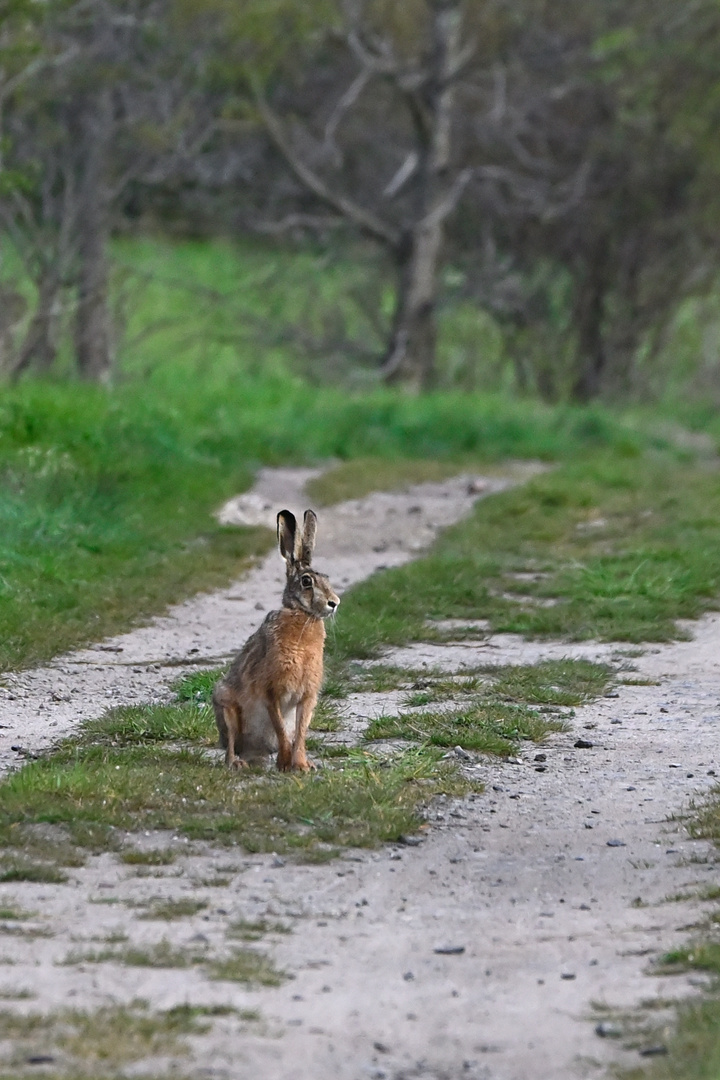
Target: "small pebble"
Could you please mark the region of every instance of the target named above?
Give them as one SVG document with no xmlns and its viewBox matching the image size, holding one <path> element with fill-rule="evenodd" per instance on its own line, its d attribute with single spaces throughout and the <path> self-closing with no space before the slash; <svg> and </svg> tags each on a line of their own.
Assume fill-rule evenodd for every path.
<svg viewBox="0 0 720 1080">
<path fill-rule="evenodd" d="M 379 1041 L 375 1041 L 373 1044 L 374 1049 L 379 1053 L 388 1054 L 391 1052 L 390 1048 L 385 1044 Z"/>
<path fill-rule="evenodd" d="M 626 846 L 626 843 L 619 839 L 611 839 L 606 842 L 607 846 L 612 847 L 622 847 Z"/>
<path fill-rule="evenodd" d="M 576 979 L 576 974 L 571 972 L 563 972 L 560 979 L 568 981 Z"/>
<path fill-rule="evenodd" d="M 433 948 L 433 953 L 441 955 L 459 955 L 465 953 L 465 946 L 461 945 L 443 945 Z"/>
<path fill-rule="evenodd" d="M 668 1051 L 666 1046 L 662 1044 L 658 1044 L 639 1049 L 639 1055 L 645 1057 L 667 1055 Z"/>
<path fill-rule="evenodd" d="M 594 746 L 593 742 L 587 739 L 583 738 L 578 738 L 574 743 L 574 748 L 587 749 L 591 748 Z"/>
<path fill-rule="evenodd" d="M 622 1037 L 622 1029 L 616 1024 L 609 1022 L 599 1022 L 595 1028 L 595 1033 L 602 1038 L 618 1038 Z"/>
</svg>

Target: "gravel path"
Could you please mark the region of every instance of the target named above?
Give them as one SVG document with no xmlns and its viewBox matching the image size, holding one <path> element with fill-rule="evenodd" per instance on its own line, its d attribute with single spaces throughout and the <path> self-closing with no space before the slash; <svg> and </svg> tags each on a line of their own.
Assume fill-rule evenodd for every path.
<svg viewBox="0 0 720 1080">
<path fill-rule="evenodd" d="M 573 731 L 550 738 L 541 763 L 530 745 L 515 762 L 480 761 L 471 768 L 487 785 L 484 795 L 436 803 L 422 844 L 355 853 L 324 866 L 298 866 L 271 856 L 240 856 L 190 844 L 175 864 L 142 877 L 110 853 L 92 858 L 63 885 L 0 885 L 0 904 L 18 903 L 39 913 L 34 926 L 51 930 L 49 937 L 9 935 L 1 941 L 0 995 L 29 990 L 35 997 L 19 1007 L 46 1010 L 73 1003 L 86 1008 L 144 998 L 156 1009 L 191 1002 L 260 1010 L 262 1022 L 222 1017 L 209 1036 L 195 1039 L 193 1076 L 273 1080 L 411 1080 L 572 1080 L 605 1076 L 610 1063 L 639 1064 L 647 1043 L 624 1050 L 624 1040 L 596 1035 L 597 1006 L 630 1008 L 698 991 L 698 977 L 652 975 L 652 959 L 684 939 L 702 911 L 701 903 L 666 899 L 718 882 L 709 845 L 689 839 L 673 816 L 715 781 L 720 768 L 716 731 L 720 710 L 720 615 L 693 624 L 691 641 L 649 649 L 632 660 L 644 685 L 621 685 L 615 694 L 576 711 Z M 35 750 L 112 704 L 163 698 L 180 668 L 225 658 L 276 603 L 283 567 L 274 553 L 230 589 L 180 605 L 150 626 L 8 679 L 0 699 L 0 765 L 6 768 L 20 756 L 11 745 Z M 468 512 L 479 491 L 493 492 L 519 476 L 464 478 L 349 503 L 321 513 L 317 561 L 339 590 L 383 565 L 396 565 L 416 553 L 407 541 L 410 518 L 414 544 Z M 295 976 L 278 989 L 254 990 L 206 980 L 200 967 L 179 971 L 84 963 L 62 964 L 69 950 L 124 932 L 140 946 L 164 939 L 186 949 L 222 949 L 229 918 L 285 920 L 294 932 L 266 940 L 276 964 Z M 609 646 L 541 645 L 498 634 L 483 642 L 416 646 L 389 654 L 392 662 L 459 668 L 477 663 L 529 662 L 558 654 L 619 659 Z M 226 507 L 227 519 L 255 521 L 285 505 L 301 510 L 307 472 L 263 472 L 256 493 Z M 207 910 L 173 923 L 139 922 L 132 905 L 155 898 L 207 900 Z M 392 708 L 392 696 L 364 694 L 347 701 L 347 726 L 358 731 L 376 713 Z M 139 1071 L 156 1076 L 160 1061 Z M 579 735 L 592 746 L 575 747 Z"/>
</svg>

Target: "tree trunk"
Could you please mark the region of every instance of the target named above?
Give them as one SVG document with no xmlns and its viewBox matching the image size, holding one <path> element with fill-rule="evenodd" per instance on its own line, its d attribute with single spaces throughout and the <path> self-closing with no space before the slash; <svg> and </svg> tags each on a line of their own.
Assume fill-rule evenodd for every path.
<svg viewBox="0 0 720 1080">
<path fill-rule="evenodd" d="M 35 371 L 46 372 L 53 366 L 57 355 L 57 343 L 59 282 L 54 272 L 46 271 L 39 282 L 37 306 L 18 353 L 9 366 L 11 378 L 16 379 L 25 371 L 32 367 Z"/>
<path fill-rule="evenodd" d="M 412 228 L 398 258 L 399 279 L 396 307 L 390 341 L 380 370 L 386 382 L 404 384 L 415 390 L 430 389 L 436 381 L 436 350 L 437 336 L 436 315 L 439 273 L 447 218 L 456 205 L 464 185 L 448 179 L 452 147 L 452 127 L 455 98 L 455 75 L 461 51 L 462 14 L 458 0 L 436 0 L 431 4 L 433 11 L 433 52 L 430 75 L 424 95 L 424 119 L 417 121 L 419 132 L 420 181 L 417 224 Z"/>
<path fill-rule="evenodd" d="M 85 101 L 81 107 L 80 122 L 84 167 L 81 185 L 82 218 L 79 228 L 75 345 L 78 370 L 82 378 L 98 381 L 106 380 L 110 375 L 112 364 L 109 301 L 109 282 L 108 247 L 110 227 L 109 200 L 107 169 L 112 123 L 112 104 L 108 90 Z"/>
<path fill-rule="evenodd" d="M 405 261 L 400 261 L 397 302 L 390 342 L 384 359 L 382 371 L 387 384 L 401 383 L 417 391 L 431 388 L 436 378 L 436 352 L 437 332 L 436 323 L 437 277 L 439 247 L 442 240 L 441 230 L 435 229 L 428 233 L 419 229 L 412 239 L 409 253 Z"/>
<path fill-rule="evenodd" d="M 586 280 L 580 285 L 575 307 L 574 320 L 578 331 L 576 377 L 572 390 L 572 397 L 576 401 L 585 403 L 599 396 L 603 386 L 603 379 L 607 366 L 607 352 L 605 347 L 604 332 L 606 286 L 606 266 L 607 252 L 605 243 L 599 243 L 589 265 Z"/>
</svg>

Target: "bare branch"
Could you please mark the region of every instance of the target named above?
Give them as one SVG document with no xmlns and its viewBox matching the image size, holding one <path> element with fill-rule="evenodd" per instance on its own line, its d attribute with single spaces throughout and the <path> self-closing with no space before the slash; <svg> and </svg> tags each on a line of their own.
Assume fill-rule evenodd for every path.
<svg viewBox="0 0 720 1080">
<path fill-rule="evenodd" d="M 474 40 L 470 40 L 465 47 L 461 49 L 448 65 L 445 75 L 445 81 L 454 81 L 464 74 L 477 52 L 477 42 Z"/>
<path fill-rule="evenodd" d="M 431 228 L 442 224 L 454 211 L 468 184 L 475 174 L 477 169 L 469 167 L 461 171 L 455 178 L 452 185 L 440 200 L 422 220 L 422 227 Z"/>
<path fill-rule="evenodd" d="M 505 65 L 499 64 L 494 67 L 493 73 L 494 91 L 493 105 L 489 115 L 489 119 L 492 123 L 497 124 L 502 120 L 505 115 L 507 107 L 507 71 Z"/>
<path fill-rule="evenodd" d="M 390 225 L 346 196 L 333 192 L 326 184 L 295 152 L 285 134 L 281 123 L 266 101 L 258 84 L 254 81 L 253 88 L 257 105 L 271 138 L 300 182 L 318 198 L 337 211 L 363 232 L 393 249 L 397 248 L 400 242 L 400 234 Z"/>
<path fill-rule="evenodd" d="M 271 235 L 279 235 L 299 229 L 309 229 L 317 232 L 326 229 L 341 227 L 345 223 L 346 219 L 340 216 L 326 216 L 297 213 L 292 213 L 275 222 L 270 221 L 253 223 L 252 227 L 254 231 Z"/>
<path fill-rule="evenodd" d="M 415 151 L 411 151 L 407 156 L 405 160 L 382 192 L 383 197 L 390 199 L 395 197 L 402 189 L 417 170 L 419 163 L 419 154 Z"/>
<path fill-rule="evenodd" d="M 324 136 L 325 145 L 334 149 L 337 158 L 341 157 L 334 142 L 336 132 L 341 121 L 350 108 L 354 105 L 373 76 L 373 71 L 365 66 L 336 104 L 326 124 Z"/>
</svg>

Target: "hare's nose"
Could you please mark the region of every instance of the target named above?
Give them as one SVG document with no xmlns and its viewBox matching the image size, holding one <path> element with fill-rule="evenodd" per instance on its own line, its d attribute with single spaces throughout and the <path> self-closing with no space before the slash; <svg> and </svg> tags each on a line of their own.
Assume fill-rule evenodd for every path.
<svg viewBox="0 0 720 1080">
<path fill-rule="evenodd" d="M 328 600 L 327 602 L 329 607 L 333 610 L 336 608 L 339 602 L 338 600 Z"/>
</svg>

